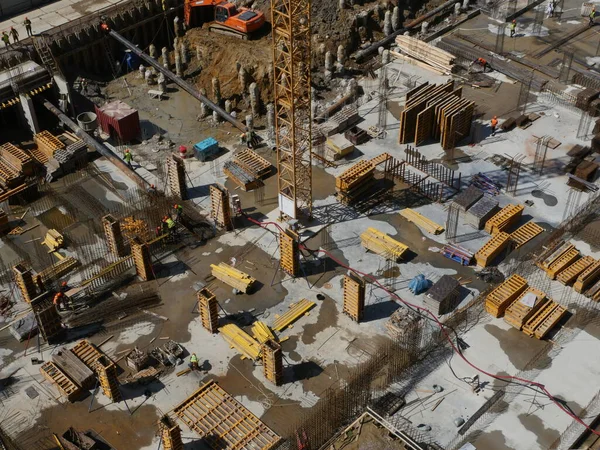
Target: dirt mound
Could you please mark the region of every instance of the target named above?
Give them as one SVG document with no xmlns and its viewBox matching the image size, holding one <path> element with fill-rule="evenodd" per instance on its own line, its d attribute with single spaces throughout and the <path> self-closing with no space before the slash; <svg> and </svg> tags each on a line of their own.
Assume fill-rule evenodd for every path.
<svg viewBox="0 0 600 450">
<path fill-rule="evenodd" d="M 257 82 L 264 103 L 272 100 L 272 87 L 269 74 L 271 69 L 271 36 L 264 37 L 258 40 L 247 41 L 234 37 L 216 33 L 212 33 L 205 29 L 196 28 L 188 31 L 184 39 L 188 44 L 192 56 L 187 72 L 199 88 L 205 89 L 209 97 L 212 98 L 212 80 L 214 76 L 220 80 L 221 94 L 224 99 L 232 100 L 234 107 L 247 107 L 246 101 L 241 94 L 241 86 L 239 80 L 237 67 L 239 63 L 248 72 L 248 83 Z M 196 49 L 199 49 L 200 59 L 196 58 Z"/>
</svg>

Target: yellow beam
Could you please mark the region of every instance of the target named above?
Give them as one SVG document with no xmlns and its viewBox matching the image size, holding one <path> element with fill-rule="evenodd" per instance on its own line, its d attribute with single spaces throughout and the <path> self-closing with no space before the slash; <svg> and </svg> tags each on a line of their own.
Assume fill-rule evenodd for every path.
<svg viewBox="0 0 600 450">
<path fill-rule="evenodd" d="M 261 355 L 261 348 L 258 342 L 236 325 L 232 324 L 228 324 L 219 328 L 219 331 L 225 340 L 230 346 L 230 347 L 235 349 L 245 357 L 256 361 Z"/>
<path fill-rule="evenodd" d="M 289 310 L 281 316 L 277 316 L 273 324 L 272 329 L 276 331 L 280 332 L 286 328 L 291 326 L 291 324 L 297 320 L 303 315 L 307 314 L 309 310 L 315 306 L 315 303 L 310 301 L 306 299 L 303 299 L 298 302 L 291 305 Z"/>
</svg>

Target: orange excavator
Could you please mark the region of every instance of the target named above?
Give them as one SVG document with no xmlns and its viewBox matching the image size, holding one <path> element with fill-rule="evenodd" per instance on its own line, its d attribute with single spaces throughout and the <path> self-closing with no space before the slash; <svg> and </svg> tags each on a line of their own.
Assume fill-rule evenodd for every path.
<svg viewBox="0 0 600 450">
<path fill-rule="evenodd" d="M 225 0 L 185 0 L 184 9 L 184 20 L 188 28 L 201 26 L 207 22 L 209 31 L 236 36 L 242 39 L 249 39 L 265 24 L 265 15 L 261 12 L 246 8 L 237 8 L 236 5 Z"/>
</svg>

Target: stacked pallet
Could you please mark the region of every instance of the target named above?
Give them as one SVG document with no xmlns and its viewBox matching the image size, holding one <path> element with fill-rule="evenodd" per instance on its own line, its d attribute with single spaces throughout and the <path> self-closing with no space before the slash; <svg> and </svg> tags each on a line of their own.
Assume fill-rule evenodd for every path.
<svg viewBox="0 0 600 450">
<path fill-rule="evenodd" d="M 65 144 L 56 137 L 49 132 L 45 130 L 41 132 L 34 135 L 34 141 L 38 149 L 45 154 L 48 158 L 52 158 L 57 150 L 66 148 Z"/>
<path fill-rule="evenodd" d="M 548 300 L 531 316 L 523 326 L 522 331 L 529 336 L 533 336 L 538 339 L 543 339 L 547 334 L 563 317 L 568 312 L 566 308 L 551 300 Z"/>
<path fill-rule="evenodd" d="M 219 280 L 229 285 L 235 289 L 243 293 L 248 293 L 254 284 L 256 280 L 252 277 L 243 272 L 236 269 L 224 263 L 219 263 L 219 265 L 211 264 L 212 275 Z"/>
<path fill-rule="evenodd" d="M 240 165 L 237 161 L 233 160 L 234 161 L 229 161 L 224 164 L 223 171 L 227 177 L 231 179 L 231 180 L 245 191 L 250 191 L 264 185 L 263 182 L 256 178 L 253 173 L 252 173 Z"/>
<path fill-rule="evenodd" d="M 400 116 L 399 143 L 404 144 L 412 142 L 418 145 L 430 139 L 441 139 L 443 150 L 449 150 L 455 147 L 456 142 L 470 134 L 472 116 L 474 109 L 474 102 L 461 98 L 461 88 L 454 90 L 453 80 L 439 86 L 425 83 L 410 91 L 406 94 L 405 107 Z"/>
<path fill-rule="evenodd" d="M 510 235 L 504 232 L 500 232 L 496 234 L 476 252 L 474 256 L 477 266 L 482 267 L 487 267 L 503 250 L 507 248 L 510 242 Z"/>
<path fill-rule="evenodd" d="M 438 224 L 429 219 L 425 217 L 421 214 L 409 208 L 404 208 L 399 214 L 401 215 L 409 221 L 422 228 L 427 232 L 431 234 L 439 234 L 443 232 L 444 228 Z"/>
<path fill-rule="evenodd" d="M 445 74 L 449 74 L 452 72 L 455 56 L 450 53 L 418 39 L 410 36 L 401 35 L 396 37 L 396 43 L 403 54 L 407 55 L 412 58 L 419 60 L 434 68 L 434 70 Z"/>
<path fill-rule="evenodd" d="M 254 176 L 255 178 L 260 179 L 266 178 L 271 172 L 272 164 L 264 158 L 257 154 L 254 150 L 246 149 L 234 155 L 234 161 L 246 171 Z"/>
<path fill-rule="evenodd" d="M 52 354 L 52 361 L 79 386 L 85 389 L 89 389 L 93 387 L 95 379 L 94 378 L 94 372 L 89 368 L 69 350 L 65 348 L 62 348 Z"/>
<path fill-rule="evenodd" d="M 350 205 L 360 198 L 367 191 L 372 187 L 375 180 L 374 176 L 375 166 L 371 161 L 361 160 L 338 176 L 336 178 L 336 190 L 339 201 L 345 204 Z"/>
<path fill-rule="evenodd" d="M 521 293 L 521 295 L 512 302 L 505 312 L 504 320 L 510 325 L 520 330 L 530 317 L 538 311 L 548 300 L 545 293 L 530 286 L 528 289 Z"/>
<path fill-rule="evenodd" d="M 573 245 L 568 242 L 561 242 L 542 255 L 543 260 L 536 264 L 545 271 L 549 278 L 555 279 L 557 274 L 575 261 L 579 257 L 579 252 Z"/>
<path fill-rule="evenodd" d="M 595 259 L 589 256 L 585 256 L 577 260 L 559 272 L 556 278 L 559 282 L 565 285 L 569 284 L 575 281 L 577 277 L 585 271 L 589 267 L 594 263 Z"/>
<path fill-rule="evenodd" d="M 515 249 L 516 249 L 524 245 L 531 240 L 544 231 L 542 227 L 538 225 L 533 222 L 528 222 L 520 227 L 509 235 L 511 239 L 515 245 Z"/>
<path fill-rule="evenodd" d="M 503 208 L 490 219 L 485 224 L 484 230 L 490 234 L 493 235 L 505 230 L 511 225 L 518 221 L 520 218 L 524 209 L 524 205 L 517 205 L 509 204 Z"/>
<path fill-rule="evenodd" d="M 600 276 L 600 260 L 598 260 L 593 263 L 583 272 L 579 275 L 573 287 L 575 291 L 579 293 L 583 293 L 586 289 L 589 286 L 597 280 Z"/>
<path fill-rule="evenodd" d="M 600 281 L 598 281 L 589 289 L 585 292 L 586 297 L 590 298 L 591 300 L 596 302 L 600 301 Z"/>
<path fill-rule="evenodd" d="M 485 306 L 486 311 L 492 316 L 497 318 L 503 316 L 507 307 L 526 289 L 528 285 L 527 280 L 516 274 L 514 274 L 498 286 L 486 297 Z"/>
<path fill-rule="evenodd" d="M 361 241 L 364 248 L 378 254 L 388 260 L 399 261 L 401 257 L 405 254 L 409 247 L 400 242 L 395 240 L 386 234 L 374 228 L 370 227 L 360 235 Z"/>
<path fill-rule="evenodd" d="M 12 189 L 22 184 L 23 182 L 23 177 L 18 170 L 14 168 L 4 160 L 0 159 L 0 186 L 1 186 L 7 189 Z"/>
<path fill-rule="evenodd" d="M 33 175 L 34 167 L 34 161 L 26 152 L 10 143 L 4 143 L 0 148 L 0 155 L 3 160 L 19 172 L 26 176 Z"/>
</svg>

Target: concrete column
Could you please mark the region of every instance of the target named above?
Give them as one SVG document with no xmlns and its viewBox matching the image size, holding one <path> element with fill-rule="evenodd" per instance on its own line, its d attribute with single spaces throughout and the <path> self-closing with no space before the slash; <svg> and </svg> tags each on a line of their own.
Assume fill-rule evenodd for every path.
<svg viewBox="0 0 600 450">
<path fill-rule="evenodd" d="M 34 108 L 34 104 L 32 99 L 29 95 L 25 94 L 19 94 L 20 101 L 20 105 L 23 116 L 26 123 L 29 128 L 33 134 L 39 133 L 41 130 L 39 126 L 36 113 Z"/>
<path fill-rule="evenodd" d="M 169 69 L 169 58 L 168 51 L 167 47 L 163 47 L 161 51 L 162 57 L 162 63 L 164 68 Z"/>
<path fill-rule="evenodd" d="M 465 10 L 467 10 L 469 5 L 469 0 L 463 0 L 462 7 Z"/>
<path fill-rule="evenodd" d="M 382 53 L 382 64 L 388 64 L 390 61 L 390 51 L 386 49 Z"/>
<path fill-rule="evenodd" d="M 258 117 L 260 113 L 260 93 L 257 84 L 253 82 L 250 84 L 249 89 L 250 101 L 252 113 L 254 117 Z"/>
<path fill-rule="evenodd" d="M 159 78 L 158 81 L 158 90 L 159 90 L 164 93 L 166 93 L 166 80 L 163 75 L 163 77 Z"/>
<path fill-rule="evenodd" d="M 153 74 L 151 70 L 149 68 L 147 71 L 146 69 L 145 75 L 144 77 L 147 85 L 149 85 L 153 84 Z"/>
<path fill-rule="evenodd" d="M 181 59 L 181 61 L 184 66 L 188 64 L 189 60 L 188 55 L 188 48 L 186 43 L 184 42 L 183 41 L 180 45 Z"/>
<path fill-rule="evenodd" d="M 215 123 L 219 123 L 220 122 L 220 118 L 219 114 L 215 111 L 213 111 L 212 114 L 213 120 Z"/>
<path fill-rule="evenodd" d="M 254 130 L 253 117 L 252 115 L 247 115 L 246 118 L 246 125 L 248 129 L 252 131 Z"/>
<path fill-rule="evenodd" d="M 352 78 L 353 79 L 350 79 L 346 88 L 346 95 L 349 95 L 356 96 L 356 95 L 358 91 L 358 83 L 356 79 Z"/>
<path fill-rule="evenodd" d="M 220 84 L 219 80 L 216 77 L 212 79 L 213 97 L 214 102 L 218 105 L 222 104 L 221 103 L 221 97 Z"/>
<path fill-rule="evenodd" d="M 325 70 L 328 71 L 332 72 L 334 69 L 334 58 L 332 53 L 331 52 L 327 52 L 325 55 Z"/>
<path fill-rule="evenodd" d="M 385 35 L 388 36 L 393 33 L 392 18 L 392 14 L 389 10 L 385 12 L 383 30 Z"/>
<path fill-rule="evenodd" d="M 429 24 L 427 21 L 423 21 L 421 25 L 421 33 L 423 34 L 427 33 Z"/>
<path fill-rule="evenodd" d="M 182 67 L 180 54 L 177 52 L 174 53 L 175 57 L 175 63 L 176 75 L 180 77 L 182 76 Z"/>
<path fill-rule="evenodd" d="M 275 129 L 275 109 L 274 104 L 270 103 L 268 103 L 266 109 L 267 107 L 267 128 L 269 133 L 274 133 Z"/>
<path fill-rule="evenodd" d="M 241 67 L 238 73 L 238 77 L 242 94 L 246 92 L 247 88 L 248 80 L 247 73 L 244 67 Z"/>
<path fill-rule="evenodd" d="M 226 100 L 225 103 L 225 111 L 229 114 L 231 113 L 232 109 L 232 104 L 230 100 Z"/>
<path fill-rule="evenodd" d="M 140 76 L 143 79 L 145 75 L 146 69 L 141 63 L 138 69 Z"/>
<path fill-rule="evenodd" d="M 177 16 L 173 19 L 174 27 L 174 33 L 176 37 L 178 37 L 182 34 L 180 32 L 180 28 L 179 17 Z"/>
<path fill-rule="evenodd" d="M 337 59 L 338 69 L 340 72 L 343 71 L 346 60 L 346 51 L 344 46 L 339 44 L 337 54 Z"/>
<path fill-rule="evenodd" d="M 457 3 L 455 4 L 454 5 L 454 13 L 455 15 L 459 15 L 461 12 L 461 3 Z"/>
<path fill-rule="evenodd" d="M 157 50 L 155 45 L 154 44 L 150 44 L 149 47 L 149 55 L 154 59 L 158 58 L 157 57 Z"/>
<path fill-rule="evenodd" d="M 198 44 L 196 47 L 196 60 L 199 62 L 202 56 L 201 48 Z"/>
<path fill-rule="evenodd" d="M 205 118 L 210 114 L 210 110 L 207 105 L 203 104 L 205 103 L 200 103 L 200 116 L 201 118 Z M 201 88 L 200 91 L 200 92 L 203 96 L 207 96 L 207 93 L 205 89 Z"/>
<path fill-rule="evenodd" d="M 401 27 L 400 19 L 401 19 L 400 13 L 400 9 L 396 5 L 393 9 L 392 16 L 392 25 L 393 31 L 398 31 Z"/>
</svg>

